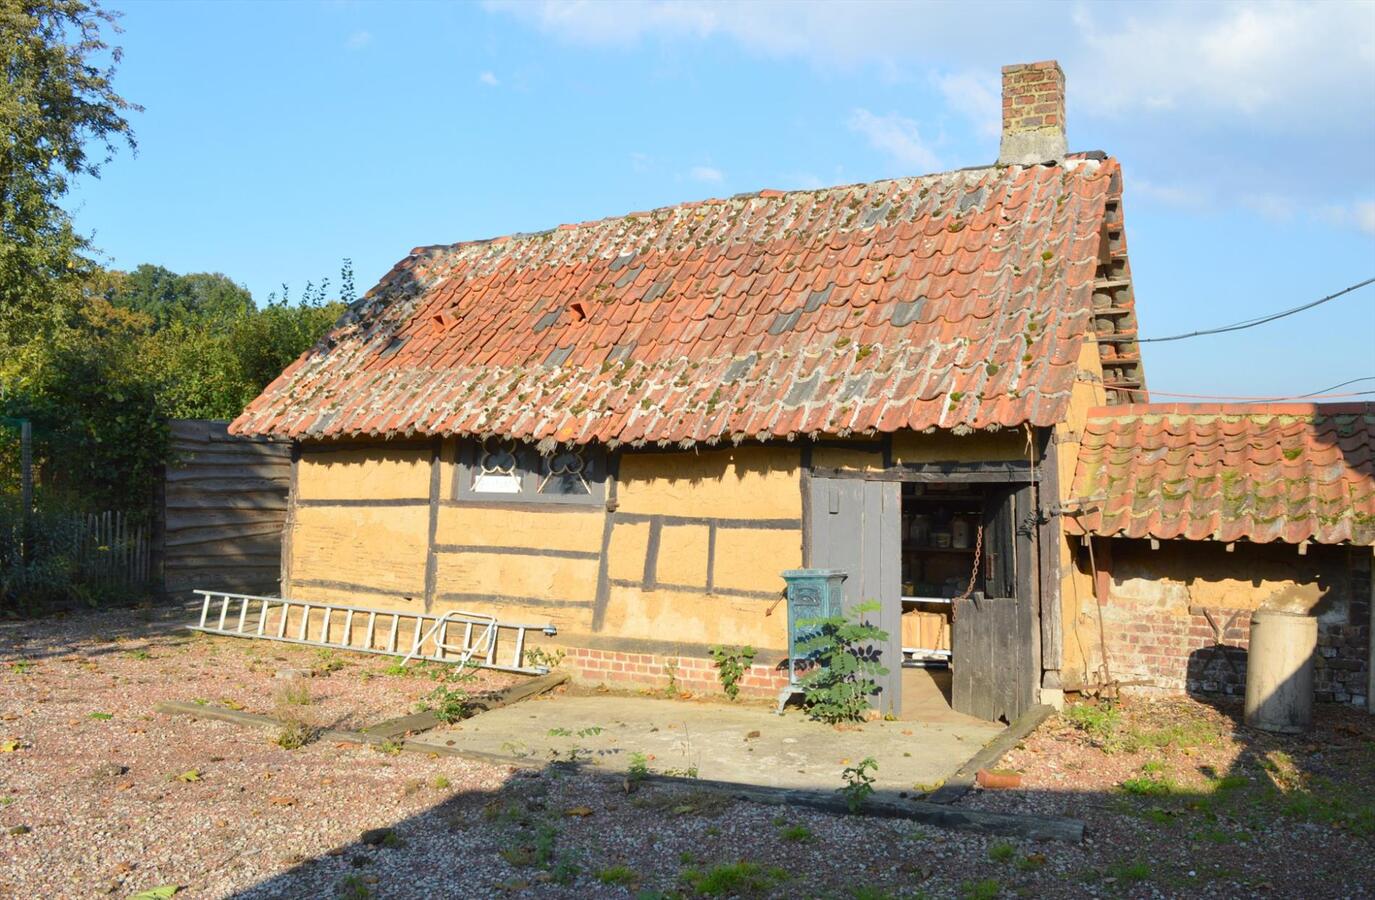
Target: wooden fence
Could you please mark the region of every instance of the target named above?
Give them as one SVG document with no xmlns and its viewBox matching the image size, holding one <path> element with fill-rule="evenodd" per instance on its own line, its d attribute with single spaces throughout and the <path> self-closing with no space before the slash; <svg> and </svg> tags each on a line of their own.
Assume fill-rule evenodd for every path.
<svg viewBox="0 0 1375 900">
<path fill-rule="evenodd" d="M 146 522 L 134 523 L 126 512 L 108 512 L 76 516 L 73 524 L 78 554 L 76 564 L 82 582 L 92 587 L 102 589 L 136 588 L 149 584 L 152 575 L 150 530 Z"/>
<path fill-rule="evenodd" d="M 15 527 L 1 536 L 10 543 L 0 555 L 9 564 L 0 566 L 0 579 L 6 592 L 20 598 L 37 592 L 50 602 L 46 589 L 64 590 L 68 584 L 91 596 L 127 594 L 147 587 L 153 579 L 152 543 L 149 523 L 119 510 L 92 514 L 34 514 L 25 526 L 15 517 Z"/>
<path fill-rule="evenodd" d="M 158 548 L 164 591 L 183 594 L 194 588 L 233 590 L 249 593 L 275 593 L 279 586 L 281 549 L 290 480 L 290 445 L 286 442 L 230 437 L 226 422 L 211 420 L 175 420 L 171 422 L 171 455 L 163 484 Z"/>
</svg>

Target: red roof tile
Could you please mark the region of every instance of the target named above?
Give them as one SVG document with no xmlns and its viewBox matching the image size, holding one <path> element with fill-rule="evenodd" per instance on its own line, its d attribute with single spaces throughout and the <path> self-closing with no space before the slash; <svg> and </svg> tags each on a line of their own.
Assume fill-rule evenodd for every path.
<svg viewBox="0 0 1375 900">
<path fill-rule="evenodd" d="M 326 339 L 295 362 L 233 422 L 233 433 L 310 437 L 416 434 L 506 435 L 532 440 L 675 443 L 928 427 L 972 429 L 1057 423 L 1065 414 L 1084 335 L 1094 333 L 1094 287 L 1101 263 L 1099 241 L 1120 225 L 1120 172 L 1113 159 L 1073 159 L 1061 166 L 988 168 L 814 191 L 776 192 L 689 204 L 533 234 L 416 249 L 353 307 Z"/>
<path fill-rule="evenodd" d="M 1067 532 L 1139 538 L 1270 542 L 1298 542 L 1375 544 L 1375 404 L 1289 404 L 1243 405 L 1136 404 L 1101 408 L 1092 412 L 1084 431 L 1074 481 L 1072 512 L 1064 517 Z"/>
</svg>

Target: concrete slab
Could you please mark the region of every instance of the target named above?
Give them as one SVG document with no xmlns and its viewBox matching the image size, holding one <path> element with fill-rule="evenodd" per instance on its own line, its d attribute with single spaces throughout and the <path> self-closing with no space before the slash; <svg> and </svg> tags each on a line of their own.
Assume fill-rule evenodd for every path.
<svg viewBox="0 0 1375 900">
<path fill-rule="evenodd" d="M 795 710 L 780 718 L 761 707 L 614 695 L 566 695 L 537 698 L 482 714 L 459 725 L 414 736 L 413 742 L 520 758 L 535 763 L 574 759 L 612 771 L 625 771 L 635 753 L 646 754 L 651 773 L 680 775 L 694 770 L 699 778 L 745 785 L 807 790 L 832 790 L 841 785 L 842 769 L 872 755 L 878 762 L 876 789 L 895 791 L 922 791 L 942 783 L 1003 728 L 953 713 L 934 722 L 880 721 L 838 729 L 810 721 Z"/>
</svg>

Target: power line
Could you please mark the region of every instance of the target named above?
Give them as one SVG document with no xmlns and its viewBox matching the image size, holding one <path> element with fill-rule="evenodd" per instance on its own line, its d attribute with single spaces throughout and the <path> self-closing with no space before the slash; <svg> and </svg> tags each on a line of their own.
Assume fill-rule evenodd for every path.
<svg viewBox="0 0 1375 900">
<path fill-rule="evenodd" d="M 1375 381 L 1375 376 L 1366 376 L 1346 381 L 1314 392 L 1295 395 L 1273 396 L 1241 395 L 1217 395 L 1178 393 L 1154 390 L 1112 387 L 1111 390 L 1128 393 L 1193 400 L 1245 402 L 1279 402 L 1310 399 L 1327 399 L 1334 400 L 1375 395 L 1375 390 L 1338 393 L 1331 393 L 1339 388 L 1366 381 Z"/>
<path fill-rule="evenodd" d="M 1372 277 L 1332 294 L 1308 303 L 1272 314 L 1219 327 L 1163 337 L 1140 338 L 1135 343 L 1143 343 L 1175 341 L 1200 336 L 1219 334 L 1246 329 L 1277 320 L 1318 306 L 1345 295 L 1375 282 L 1375 277 Z"/>
<path fill-rule="evenodd" d="M 1342 387 L 1361 382 L 1370 381 L 1375 381 L 1375 376 L 1367 376 L 1349 380 L 1309 394 L 1300 395 L 1295 399 L 1301 399 L 1314 397 L 1327 394 Z M 1375 393 L 1375 391 L 1362 391 L 1355 394 L 1360 395 Z"/>
</svg>

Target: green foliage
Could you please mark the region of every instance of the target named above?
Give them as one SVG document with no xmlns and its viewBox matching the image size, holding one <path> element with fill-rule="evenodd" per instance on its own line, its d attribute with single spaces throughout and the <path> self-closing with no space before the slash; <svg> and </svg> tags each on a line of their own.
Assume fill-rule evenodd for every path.
<svg viewBox="0 0 1375 900">
<path fill-rule="evenodd" d="M 646 779 L 649 775 L 647 755 L 641 752 L 635 752 L 631 754 L 627 772 L 627 778 L 633 783 L 637 783 Z"/>
<path fill-rule="evenodd" d="M 1003 863 L 1010 862 L 1016 855 L 1016 848 L 1011 844 L 1004 842 L 998 842 L 989 846 L 988 851 L 988 855 L 990 860 Z"/>
<path fill-rule="evenodd" d="M 804 825 L 798 824 L 782 827 L 780 833 L 780 837 L 785 841 L 797 843 L 803 843 L 811 841 L 814 835 L 810 828 Z"/>
<path fill-rule="evenodd" d="M 842 794 L 851 813 L 857 812 L 874 792 L 873 784 L 875 780 L 874 774 L 877 770 L 877 761 L 871 757 L 867 757 L 857 765 L 844 768 L 842 775 L 845 785 L 838 789 Z"/>
<path fill-rule="evenodd" d="M 690 868 L 680 875 L 695 892 L 709 896 L 728 896 L 735 897 L 762 894 L 772 889 L 780 882 L 786 880 L 787 872 L 777 868 L 766 869 L 755 863 L 746 860 L 734 863 L 718 865 L 704 872 Z"/>
<path fill-rule="evenodd" d="M 373 895 L 366 882 L 359 875 L 348 875 L 340 883 L 337 895 L 338 900 L 369 900 Z"/>
<path fill-rule="evenodd" d="M 449 725 L 468 717 L 472 712 L 469 702 L 471 698 L 469 692 L 460 685 L 476 680 L 476 674 L 469 670 L 466 665 L 458 665 L 448 674 L 447 679 L 439 684 L 416 705 L 417 711 L 432 711 L 438 720 Z"/>
<path fill-rule="evenodd" d="M 525 650 L 525 661 L 527 665 L 534 667 L 543 667 L 551 670 L 557 669 L 566 656 L 566 652 L 560 648 L 549 650 L 539 647 L 530 647 Z"/>
<path fill-rule="evenodd" d="M 739 695 L 739 682 L 754 660 L 757 651 L 751 646 L 737 647 L 721 645 L 714 645 L 709 648 L 725 693 L 733 702 Z"/>
<path fill-rule="evenodd" d="M 888 670 L 878 662 L 878 646 L 888 638 L 887 632 L 864 621 L 864 614 L 878 609 L 877 603 L 864 603 L 855 607 L 850 618 L 841 616 L 810 619 L 797 623 L 808 632 L 796 645 L 797 655 L 813 663 L 813 667 L 801 680 L 805 708 L 812 718 L 829 724 L 862 720 L 869 707 L 869 698 L 879 689 L 874 677 L 887 674 Z"/>
<path fill-rule="evenodd" d="M 608 885 L 629 887 L 635 885 L 640 880 L 638 874 L 632 869 L 624 865 L 614 865 L 602 869 L 597 872 L 597 879 L 602 883 Z"/>
<path fill-rule="evenodd" d="M 6 76 L 0 84 L 0 198 L 0 360 L 14 347 L 61 325 L 80 298 L 79 284 L 90 269 L 86 240 L 77 234 L 61 204 L 76 176 L 98 177 L 101 164 L 110 159 L 119 143 L 134 147 L 132 129 L 124 114 L 139 109 L 114 91 L 113 80 L 121 51 L 106 44 L 106 32 L 117 32 L 117 15 L 83 0 L 29 0 L 0 4 L 0 56 Z"/>
<path fill-rule="evenodd" d="M 1122 724 L 1121 712 L 1111 703 L 1104 703 L 1097 705 L 1086 703 L 1077 703 L 1067 708 L 1063 715 L 1069 723 L 1087 735 L 1102 748 L 1112 745 Z"/>
<path fill-rule="evenodd" d="M 976 881 L 966 881 L 961 884 L 959 896 L 964 900 L 995 900 L 1001 892 L 1001 886 L 996 879 L 983 879 Z"/>
</svg>

